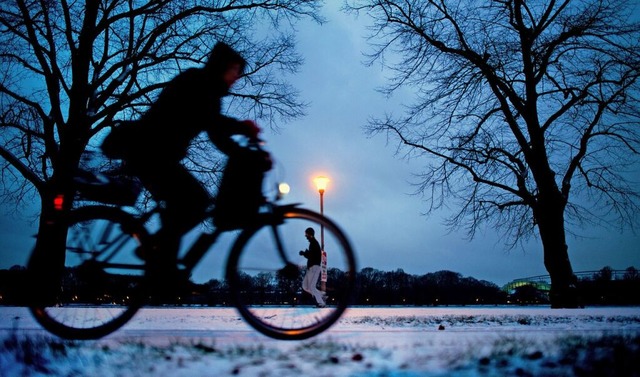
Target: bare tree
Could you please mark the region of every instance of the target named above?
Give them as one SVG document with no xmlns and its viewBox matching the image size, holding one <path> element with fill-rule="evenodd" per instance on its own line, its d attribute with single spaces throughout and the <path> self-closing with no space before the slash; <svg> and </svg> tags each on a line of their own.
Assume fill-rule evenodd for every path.
<svg viewBox="0 0 640 377">
<path fill-rule="evenodd" d="M 300 17 L 309 17 L 322 22 L 317 13 L 319 5 L 312 1 L 235 1 L 231 0 L 187 1 L 164 0 L 150 1 L 111 0 L 80 2 L 11 0 L 0 4 L 0 58 L 2 62 L 0 73 L 0 126 L 2 130 L 0 153 L 4 160 L 1 166 L 4 177 L 17 174 L 27 180 L 44 198 L 47 184 L 65 176 L 78 165 L 80 156 L 114 120 L 134 118 L 146 108 L 166 82 L 182 69 L 205 62 L 209 51 L 216 42 L 222 40 L 240 50 L 250 63 L 249 72 L 237 89 L 230 103 L 234 111 L 270 123 L 302 115 L 305 104 L 298 99 L 297 92 L 288 86 L 278 71 L 295 72 L 302 60 L 295 52 L 290 26 Z M 3 192 L 3 200 L 15 200 L 26 189 L 21 188 Z"/>
<path fill-rule="evenodd" d="M 283 79 L 284 74 L 294 72 L 303 60 L 295 53 L 293 35 L 296 21 L 306 17 L 322 23 L 318 1 L 290 0 L 94 0 L 70 2 L 66 0 L 8 0 L 0 3 L 0 166 L 3 184 L 0 200 L 19 203 L 39 196 L 41 205 L 38 244 L 63 242 L 64 230 L 52 226 L 54 195 L 64 190 L 73 190 L 72 177 L 82 161 L 83 153 L 97 144 L 115 121 L 135 118 L 146 109 L 166 82 L 183 69 L 203 64 L 216 41 L 224 41 L 240 51 L 249 63 L 246 74 L 227 103 L 232 114 L 257 119 L 273 127 L 276 121 L 302 116 L 305 105 Z M 192 158 L 193 167 L 202 166 L 202 162 Z M 51 235 L 46 241 L 42 241 L 44 234 Z"/>
<path fill-rule="evenodd" d="M 446 200 L 457 200 L 460 209 L 446 222 L 453 228 L 464 228 L 472 239 L 479 226 L 490 226 L 503 232 L 509 248 L 532 237 L 540 237 L 544 251 L 544 264 L 552 280 L 551 307 L 576 307 L 574 277 L 565 238 L 581 226 L 614 225 L 624 229 L 637 224 L 639 205 L 638 187 L 629 173 L 638 169 L 640 112 L 638 77 L 640 73 L 640 25 L 633 18 L 635 2 L 600 0 L 573 1 L 479 0 L 349 0 L 345 6 L 347 11 L 372 17 L 369 63 L 379 62 L 394 73 L 385 93 L 390 94 L 402 87 L 409 87 L 417 96 L 401 115 L 389 114 L 370 121 L 366 129 L 371 135 L 381 133 L 398 142 L 398 152 L 407 157 L 422 157 L 428 164 L 419 176 L 419 191 L 426 197 L 428 213 L 442 206 Z"/>
</svg>

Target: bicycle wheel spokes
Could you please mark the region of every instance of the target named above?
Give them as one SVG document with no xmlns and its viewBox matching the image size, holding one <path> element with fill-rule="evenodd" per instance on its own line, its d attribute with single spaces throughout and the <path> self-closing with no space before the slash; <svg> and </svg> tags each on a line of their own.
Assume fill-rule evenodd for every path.
<svg viewBox="0 0 640 377">
<path fill-rule="evenodd" d="M 143 263 L 135 259 L 134 250 L 139 246 L 138 239 L 143 236 L 144 228 L 132 226 L 133 219 L 127 214 L 108 207 L 89 207 L 90 211 L 81 209 L 72 214 L 68 229 L 64 268 L 59 276 L 46 283 L 53 287 L 51 294 L 44 302 L 39 302 L 31 307 L 32 312 L 39 323 L 48 330 L 61 337 L 75 339 L 93 339 L 101 337 L 119 328 L 133 316 L 142 303 L 142 287 L 145 269 Z"/>
<path fill-rule="evenodd" d="M 266 335 L 281 339 L 304 339 L 320 333 L 337 321 L 348 305 L 351 294 L 354 288 L 355 270 L 355 262 L 352 250 L 347 240 L 339 228 L 320 215 L 303 209 L 294 208 L 285 214 L 285 221 L 275 229 L 270 226 L 244 231 L 234 246 L 227 268 L 231 291 L 238 309 L 248 323 Z M 324 250 L 327 256 L 327 267 L 316 287 L 325 295 L 326 307 L 318 309 L 316 299 L 302 289 L 302 283 L 306 270 L 306 259 L 299 255 L 299 251 L 308 248 L 308 243 L 304 236 L 305 229 L 310 227 L 314 229 L 318 240 L 324 239 Z M 285 256 L 283 260 L 277 246 L 276 237 L 279 237 Z"/>
</svg>

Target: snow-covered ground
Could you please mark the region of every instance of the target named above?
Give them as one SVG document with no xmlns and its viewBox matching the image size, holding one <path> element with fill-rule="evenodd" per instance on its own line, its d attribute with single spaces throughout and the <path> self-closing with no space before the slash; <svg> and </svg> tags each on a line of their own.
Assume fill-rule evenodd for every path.
<svg viewBox="0 0 640 377">
<path fill-rule="evenodd" d="M 540 376 L 640 376 L 640 308 L 618 307 L 554 310 L 544 307 L 352 308 L 327 332 L 305 341 L 280 341 L 267 338 L 249 327 L 232 308 L 145 308 L 122 329 L 98 341 L 64 341 L 43 331 L 25 308 L 0 307 L 0 376 L 222 376 L 231 375 L 255 377 L 260 376 Z"/>
</svg>

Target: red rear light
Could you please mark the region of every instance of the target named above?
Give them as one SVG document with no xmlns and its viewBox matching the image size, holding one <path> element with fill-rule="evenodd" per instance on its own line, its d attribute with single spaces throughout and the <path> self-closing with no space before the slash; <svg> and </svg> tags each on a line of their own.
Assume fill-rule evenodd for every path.
<svg viewBox="0 0 640 377">
<path fill-rule="evenodd" d="M 64 200 L 64 196 L 63 194 L 59 194 L 57 195 L 56 195 L 53 201 L 54 209 L 57 210 L 63 210 Z"/>
</svg>

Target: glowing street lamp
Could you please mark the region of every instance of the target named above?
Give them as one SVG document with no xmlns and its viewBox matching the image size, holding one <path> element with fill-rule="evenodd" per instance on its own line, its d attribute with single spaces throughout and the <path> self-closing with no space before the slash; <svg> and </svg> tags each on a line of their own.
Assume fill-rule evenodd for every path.
<svg viewBox="0 0 640 377">
<path fill-rule="evenodd" d="M 321 223 L 321 250 L 322 254 L 321 263 L 321 270 L 322 268 L 320 283 L 321 288 L 319 289 L 323 292 L 326 292 L 327 274 L 327 255 L 324 246 L 324 228 Z M 323 199 L 326 188 L 329 181 L 328 177 L 319 176 L 314 179 L 317 188 L 320 195 L 320 214 L 323 215 L 324 210 Z"/>
<path fill-rule="evenodd" d="M 317 188 L 320 195 L 320 214 L 323 215 L 323 206 L 324 208 L 323 201 L 324 193 L 326 189 L 329 179 L 323 176 L 319 176 L 314 179 L 314 183 L 315 183 Z M 323 251 L 324 249 L 324 230 L 322 224 L 321 226 L 321 247 Z"/>
</svg>

